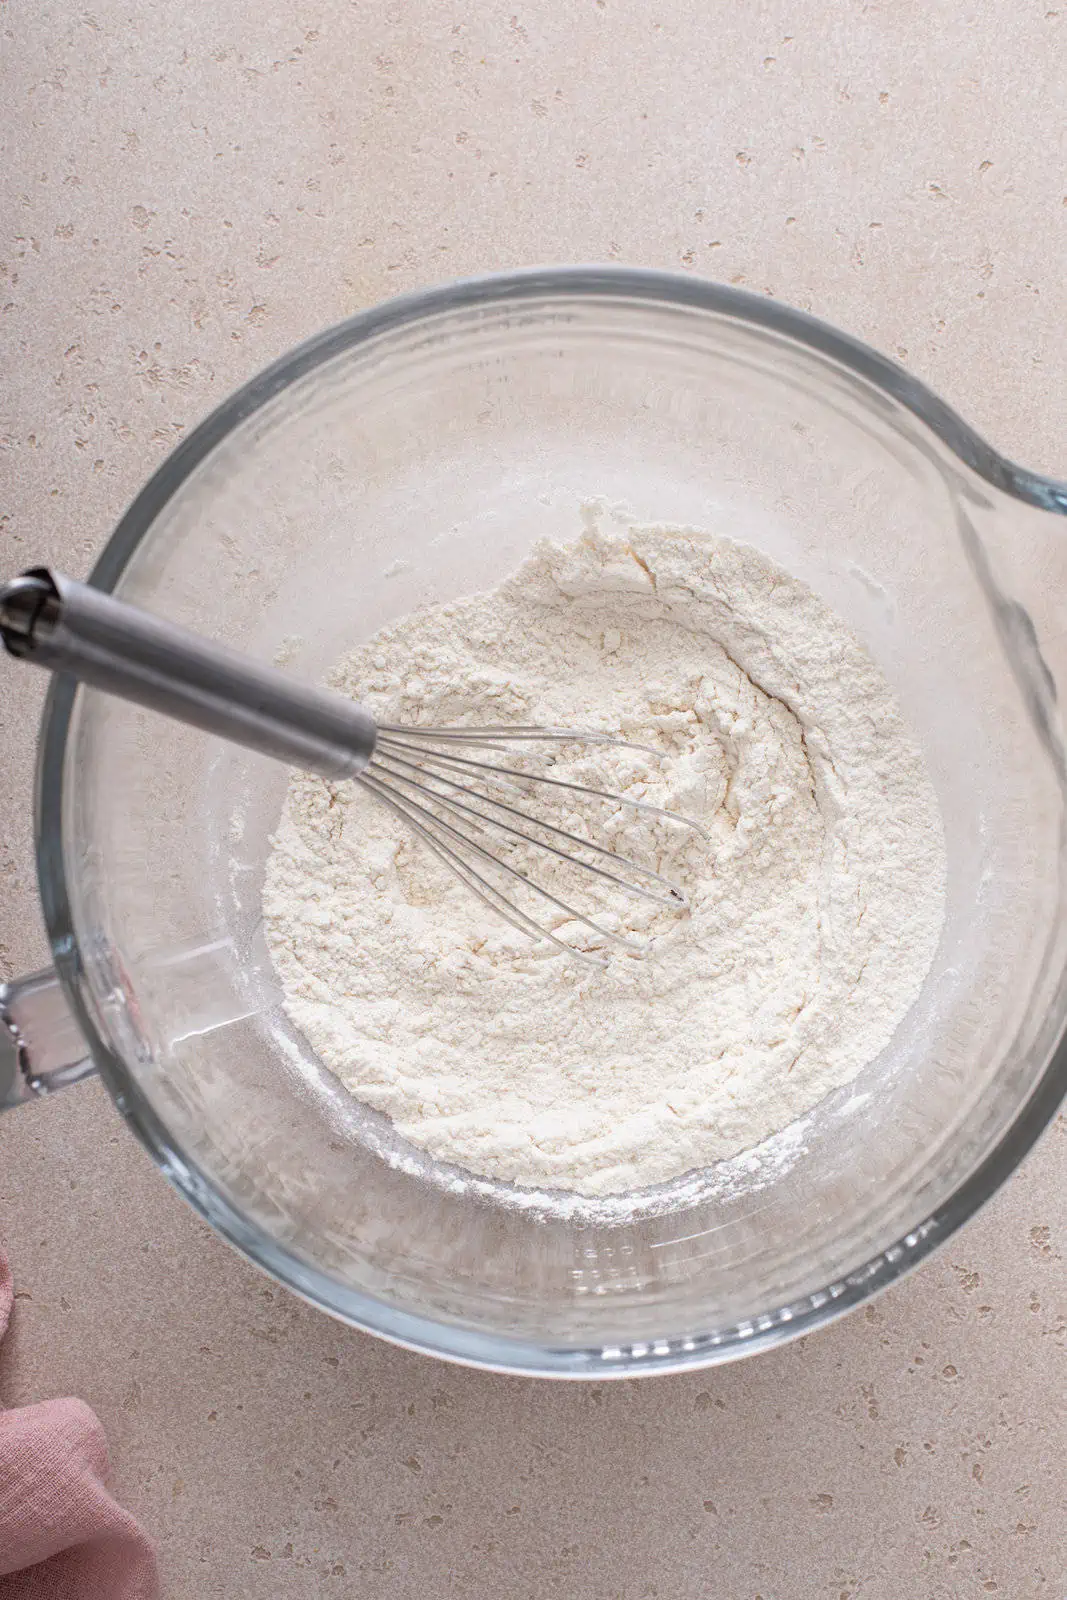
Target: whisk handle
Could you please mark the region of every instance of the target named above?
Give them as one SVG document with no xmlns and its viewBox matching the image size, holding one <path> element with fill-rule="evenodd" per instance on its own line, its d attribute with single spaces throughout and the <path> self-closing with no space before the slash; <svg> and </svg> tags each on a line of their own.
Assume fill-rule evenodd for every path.
<svg viewBox="0 0 1067 1600">
<path fill-rule="evenodd" d="M 364 769 L 374 752 L 378 728 L 367 711 L 342 695 L 301 682 L 107 594 L 45 568 L 34 568 L 0 587 L 0 636 L 11 654 L 236 743 L 330 779 L 351 778 Z"/>
</svg>

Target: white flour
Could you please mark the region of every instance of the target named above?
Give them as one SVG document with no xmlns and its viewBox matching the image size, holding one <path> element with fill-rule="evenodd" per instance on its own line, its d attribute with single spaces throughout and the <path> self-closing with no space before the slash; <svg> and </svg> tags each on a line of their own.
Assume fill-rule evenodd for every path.
<svg viewBox="0 0 1067 1600">
<path fill-rule="evenodd" d="M 482 906 L 392 817 L 357 788 L 294 775 L 266 874 L 264 905 L 268 943 L 292 1019 L 322 1060 L 361 1101 L 388 1114 L 401 1134 L 439 1159 L 493 1179 L 602 1197 L 660 1183 L 750 1148 L 856 1076 L 884 1047 L 921 988 L 941 932 L 945 885 L 944 836 L 935 794 L 888 684 L 849 630 L 808 588 L 750 548 L 694 531 L 614 526 L 592 510 L 579 543 L 541 546 L 499 590 L 416 612 L 384 630 L 336 669 L 331 683 L 365 702 L 381 721 L 440 724 L 517 721 L 602 728 L 656 747 L 658 755 L 569 747 L 553 772 L 696 816 L 712 839 L 626 811 L 594 816 L 599 836 L 684 885 L 690 916 L 626 900 L 614 925 L 650 941 L 645 960 L 615 955 L 605 971 L 567 959 L 524 937 Z M 587 930 L 544 907 L 563 938 L 593 948 Z M 558 882 L 590 910 L 597 898 L 571 869 Z M 581 833 L 591 817 L 568 818 L 565 804 L 552 814 Z"/>
</svg>

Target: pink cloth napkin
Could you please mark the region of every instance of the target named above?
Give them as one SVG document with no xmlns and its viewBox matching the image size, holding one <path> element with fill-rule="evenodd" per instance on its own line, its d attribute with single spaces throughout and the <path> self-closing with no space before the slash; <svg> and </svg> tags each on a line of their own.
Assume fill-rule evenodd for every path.
<svg viewBox="0 0 1067 1600">
<path fill-rule="evenodd" d="M 95 1413 L 79 1399 L 65 1398 L 0 1412 L 0 1596 L 5 1600 L 157 1600 L 160 1593 L 154 1548 L 132 1516 L 117 1504 L 103 1485 L 108 1466 L 105 1435 Z M 13 1286 L 7 1259 L 0 1250 L 0 1338 L 6 1329 L 13 1301 Z"/>
</svg>

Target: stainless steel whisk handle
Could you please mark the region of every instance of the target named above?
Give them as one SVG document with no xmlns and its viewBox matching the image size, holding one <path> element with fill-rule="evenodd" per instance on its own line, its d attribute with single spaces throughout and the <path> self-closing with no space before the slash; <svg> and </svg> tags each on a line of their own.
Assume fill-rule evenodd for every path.
<svg viewBox="0 0 1067 1600">
<path fill-rule="evenodd" d="M 378 728 L 367 710 L 339 694 L 303 683 L 120 600 L 45 568 L 35 568 L 0 586 L 0 634 L 9 653 L 106 692 L 331 780 L 350 778 L 365 770 L 374 752 Z"/>
</svg>

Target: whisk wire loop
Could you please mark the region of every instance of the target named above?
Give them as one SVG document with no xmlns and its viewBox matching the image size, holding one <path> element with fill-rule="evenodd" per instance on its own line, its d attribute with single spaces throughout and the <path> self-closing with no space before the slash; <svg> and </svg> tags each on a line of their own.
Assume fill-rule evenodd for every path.
<svg viewBox="0 0 1067 1600">
<path fill-rule="evenodd" d="M 629 796 L 566 779 L 455 753 L 458 747 L 502 748 L 517 744 L 548 747 L 577 744 L 654 752 L 598 731 L 532 726 L 483 725 L 476 728 L 424 728 L 381 725 L 372 758 L 355 780 L 372 796 L 387 805 L 478 898 L 525 934 L 547 940 L 570 955 L 604 966 L 604 954 L 581 949 L 559 938 L 556 930 L 518 905 L 514 892 L 532 891 L 560 913 L 565 921 L 576 921 L 601 938 L 636 956 L 644 953 L 644 946 L 617 933 L 496 853 L 490 842 L 534 851 L 580 870 L 604 888 L 685 911 L 688 903 L 683 890 L 653 868 L 498 797 L 499 788 L 514 796 L 530 789 L 548 799 L 545 789 L 569 793 L 578 802 L 624 808 L 688 828 L 706 841 L 708 834 L 694 819 Z M 504 874 L 515 887 L 509 894 L 486 873 Z"/>
</svg>

